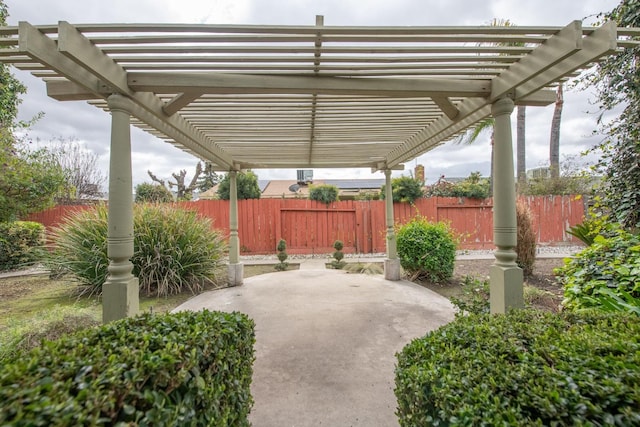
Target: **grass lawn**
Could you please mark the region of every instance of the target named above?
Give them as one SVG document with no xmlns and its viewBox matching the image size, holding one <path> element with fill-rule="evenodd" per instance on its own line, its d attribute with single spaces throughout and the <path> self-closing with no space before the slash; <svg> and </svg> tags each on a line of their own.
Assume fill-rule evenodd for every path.
<svg viewBox="0 0 640 427">
<path fill-rule="evenodd" d="M 73 281 L 66 278 L 58 279 L 50 279 L 47 274 L 34 275 L 5 278 L 0 278 L 0 299 L 2 303 L 0 307 L 0 360 L 11 345 L 25 335 L 44 330 L 50 324 L 61 321 L 67 316 L 74 316 L 74 321 L 87 322 L 87 326 L 99 323 L 102 317 L 102 308 L 99 297 L 79 297 L 72 295 L 76 287 Z M 140 296 L 140 312 L 168 312 L 195 295 L 188 292 L 163 298 Z M 249 277 L 261 274 L 276 272 L 273 265 L 245 265 L 244 270 L 244 276 Z M 297 265 L 291 265 L 290 268 L 297 268 Z M 209 290 L 215 287 L 211 287 L 204 290 Z"/>
</svg>

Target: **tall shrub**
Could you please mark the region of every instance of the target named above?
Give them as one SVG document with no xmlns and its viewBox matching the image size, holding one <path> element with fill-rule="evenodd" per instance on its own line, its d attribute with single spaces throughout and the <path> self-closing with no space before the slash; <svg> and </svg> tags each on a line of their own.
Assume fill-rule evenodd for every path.
<svg viewBox="0 0 640 427">
<path fill-rule="evenodd" d="M 397 240 L 397 249 L 401 265 L 407 273 L 415 279 L 423 279 L 435 282 L 442 282 L 451 278 L 453 274 L 456 250 L 456 241 L 452 231 L 448 225 L 442 222 L 433 223 L 422 217 L 416 217 L 406 224 L 399 227 L 396 232 Z"/>
<path fill-rule="evenodd" d="M 414 178 L 405 176 L 401 176 L 391 180 L 393 202 L 398 203 L 412 203 L 417 199 L 423 196 L 423 187 L 424 183 Z M 385 200 L 386 194 L 386 187 L 384 184 L 380 191 L 380 197 Z"/>
<path fill-rule="evenodd" d="M 207 283 L 216 280 L 216 272 L 220 268 L 226 247 L 221 232 L 212 229 L 210 220 L 199 216 L 195 213 L 168 205 L 136 205 L 134 209 L 134 237 L 133 274 L 138 277 L 141 293 L 165 296 L 186 291 L 197 292 Z M 100 294 L 102 285 L 107 277 L 107 210 L 105 206 L 99 206 L 92 210 L 82 211 L 69 218 L 52 232 L 53 252 L 49 262 L 54 269 L 72 274 L 81 284 L 83 293 Z"/>
<path fill-rule="evenodd" d="M 144 183 L 140 183 L 135 188 L 135 202 L 138 203 L 150 202 L 153 203 L 164 203 L 173 201 L 173 196 L 169 190 L 162 185 L 158 184 Z"/>
<path fill-rule="evenodd" d="M 516 263 L 523 271 L 524 276 L 530 276 L 533 272 L 536 256 L 536 235 L 533 226 L 533 220 L 531 211 L 527 205 L 522 201 L 518 201 L 516 204 L 517 230 Z"/>
</svg>

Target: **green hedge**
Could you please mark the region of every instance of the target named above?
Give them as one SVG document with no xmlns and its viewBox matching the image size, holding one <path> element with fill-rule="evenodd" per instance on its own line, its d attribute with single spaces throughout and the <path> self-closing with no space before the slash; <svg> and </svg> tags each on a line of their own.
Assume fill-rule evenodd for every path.
<svg viewBox="0 0 640 427">
<path fill-rule="evenodd" d="M 0 271 L 9 270 L 27 266 L 34 263 L 40 259 L 43 255 L 44 236 L 45 230 L 44 226 L 36 222 L 20 221 L 13 222 L 4 222 L 0 223 Z"/>
<path fill-rule="evenodd" d="M 507 315 L 464 316 L 422 338 L 414 340 L 398 354 L 395 391 L 398 401 L 398 414 L 401 426 L 416 426 L 611 425 L 625 426 L 640 425 L 640 324 L 634 316 L 598 313 L 565 314 L 561 315 L 520 309 Z"/>
<path fill-rule="evenodd" d="M 155 315 L 148 314 L 115 322 L 47 343 L 0 368 L 0 426 L 82 426 L 107 425 L 174 426 L 178 425 L 249 426 L 247 417 L 253 402 L 250 391 L 254 353 L 254 322 L 242 314 L 205 311 L 199 312 L 183 312 L 175 314 Z"/>
</svg>

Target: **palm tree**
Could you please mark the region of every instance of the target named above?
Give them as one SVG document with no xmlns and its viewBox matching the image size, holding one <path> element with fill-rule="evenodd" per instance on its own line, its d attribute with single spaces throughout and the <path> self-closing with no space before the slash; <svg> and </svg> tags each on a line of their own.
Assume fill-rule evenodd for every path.
<svg viewBox="0 0 640 427">
<path fill-rule="evenodd" d="M 526 106 L 517 105 L 517 165 L 516 169 L 518 178 L 519 188 L 526 181 L 526 174 L 525 151 L 526 153 L 525 132 Z M 493 131 L 494 123 L 493 117 L 489 117 L 480 121 L 472 128 L 471 128 L 456 141 L 458 143 L 473 144 L 483 132 L 491 128 L 491 169 L 490 174 L 491 190 L 493 186 L 493 165 L 494 135 Z M 514 24 L 507 19 L 494 18 L 489 24 L 491 26 L 513 26 Z M 522 43 L 500 43 L 500 45 L 511 46 L 522 46 Z"/>
<path fill-rule="evenodd" d="M 551 178 L 559 178 L 560 167 L 559 162 L 560 136 L 560 124 L 564 101 L 563 98 L 563 85 L 561 82 L 557 88 L 554 112 L 551 125 L 550 144 L 549 146 L 550 150 L 550 174 Z"/>
</svg>

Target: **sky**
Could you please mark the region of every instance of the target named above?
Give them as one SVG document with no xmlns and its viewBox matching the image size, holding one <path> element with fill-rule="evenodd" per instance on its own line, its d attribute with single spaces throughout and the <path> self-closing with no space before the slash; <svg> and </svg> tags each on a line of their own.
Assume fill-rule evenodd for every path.
<svg viewBox="0 0 640 427">
<path fill-rule="evenodd" d="M 22 20 L 35 25 L 56 23 L 62 20 L 75 24 L 90 23 L 179 23 L 289 25 L 315 25 L 315 15 L 324 15 L 324 25 L 375 26 L 436 26 L 486 25 L 494 18 L 508 19 L 516 25 L 551 26 L 564 26 L 573 20 L 583 20 L 583 26 L 594 22 L 598 13 L 614 9 L 619 0 L 457 0 L 164 0 L 4 0 L 9 12 L 8 25 L 15 25 Z M 47 97 L 44 82 L 27 73 L 14 69 L 14 75 L 27 86 L 28 90 L 19 109 L 19 119 L 28 120 L 43 112 L 43 117 L 30 127 L 27 138 L 44 142 L 57 139 L 75 140 L 98 157 L 98 164 L 106 176 L 108 172 L 110 129 L 110 115 L 81 101 L 60 102 Z M 405 172 L 395 171 L 394 176 L 410 173 L 418 163 L 424 165 L 427 182 L 432 182 L 441 177 L 464 177 L 477 170 L 488 177 L 490 165 L 489 133 L 471 145 L 445 144 L 405 164 Z M 190 180 L 198 159 L 132 126 L 132 151 L 133 185 L 150 181 L 147 170 L 164 179 L 169 179 L 172 173 L 186 168 Z M 599 142 L 603 138 L 592 133 L 596 129 L 597 107 L 592 101 L 594 96 L 590 90 L 565 90 L 560 143 L 561 158 L 575 156 Z M 526 135 L 527 169 L 548 165 L 550 127 L 554 106 L 527 108 Z M 372 174 L 370 169 L 315 169 L 314 179 L 369 178 L 384 178 L 381 172 Z M 259 179 L 296 179 L 296 170 L 256 170 Z M 515 148 L 515 111 L 512 116 Z"/>
</svg>

